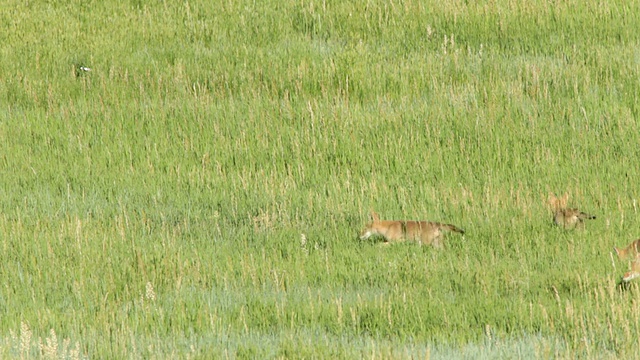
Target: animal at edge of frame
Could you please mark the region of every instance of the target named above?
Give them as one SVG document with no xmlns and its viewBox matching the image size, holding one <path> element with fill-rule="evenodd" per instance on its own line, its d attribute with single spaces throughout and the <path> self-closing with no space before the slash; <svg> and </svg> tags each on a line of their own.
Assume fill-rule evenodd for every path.
<svg viewBox="0 0 640 360">
<path fill-rule="evenodd" d="M 366 224 L 359 236 L 360 240 L 365 240 L 373 236 L 381 236 L 384 240 L 384 244 L 389 244 L 392 242 L 398 242 L 408 240 L 413 240 L 425 245 L 431 245 L 440 249 L 443 245 L 443 240 L 444 232 L 451 231 L 463 234 L 466 232 L 454 225 L 427 221 L 399 220 L 380 220 L 378 214 L 371 210 L 372 221 Z"/>
<path fill-rule="evenodd" d="M 622 260 L 626 259 L 630 257 L 636 257 L 640 252 L 640 239 L 637 239 L 628 244 L 629 245 L 624 248 L 614 247 L 614 250 L 619 259 Z"/>
<path fill-rule="evenodd" d="M 595 216 L 583 212 L 575 208 L 567 208 L 568 193 L 566 193 L 560 198 L 556 197 L 553 193 L 549 193 L 548 202 L 553 211 L 553 219 L 555 224 L 566 229 L 573 229 L 578 227 L 583 228 L 585 219 L 595 219 Z"/>
<path fill-rule="evenodd" d="M 637 254 L 635 258 L 631 263 L 630 267 L 630 271 L 629 271 L 625 273 L 624 274 L 622 278 L 622 282 L 627 283 L 634 279 L 638 277 L 640 277 L 640 254 Z"/>
</svg>

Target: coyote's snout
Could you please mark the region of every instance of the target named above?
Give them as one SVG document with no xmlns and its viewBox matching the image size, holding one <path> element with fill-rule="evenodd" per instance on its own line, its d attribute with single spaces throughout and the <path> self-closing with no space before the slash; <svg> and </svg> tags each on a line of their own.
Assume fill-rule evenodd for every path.
<svg viewBox="0 0 640 360">
<path fill-rule="evenodd" d="M 580 211 L 574 208 L 567 208 L 568 193 L 565 193 L 561 198 L 557 198 L 554 194 L 549 194 L 548 202 L 551 206 L 554 212 L 554 223 L 566 229 L 570 228 L 583 227 L 585 219 L 595 219 L 595 216 Z"/>
<path fill-rule="evenodd" d="M 625 259 L 629 257 L 636 257 L 640 252 L 640 239 L 631 242 L 626 248 L 622 249 L 623 248 L 614 247 L 614 249 L 619 259 Z"/>
<path fill-rule="evenodd" d="M 414 240 L 426 245 L 432 245 L 435 247 L 442 247 L 442 240 L 444 231 L 453 231 L 464 235 L 464 230 L 453 225 L 434 222 L 422 221 L 412 221 L 398 220 L 394 221 L 380 220 L 378 215 L 372 211 L 371 214 L 373 221 L 367 224 L 360 234 L 360 239 L 365 240 L 372 236 L 379 236 L 383 237 L 386 243 L 408 240 Z"/>
<path fill-rule="evenodd" d="M 640 254 L 637 254 L 635 258 L 631 263 L 630 270 L 623 275 L 622 280 L 624 282 L 628 282 L 638 277 L 640 277 Z"/>
</svg>

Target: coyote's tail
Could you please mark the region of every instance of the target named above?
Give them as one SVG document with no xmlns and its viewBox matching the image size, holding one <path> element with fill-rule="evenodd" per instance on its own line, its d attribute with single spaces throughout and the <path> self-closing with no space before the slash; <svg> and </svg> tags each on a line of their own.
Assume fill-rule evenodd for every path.
<svg viewBox="0 0 640 360">
<path fill-rule="evenodd" d="M 442 224 L 441 223 L 440 228 L 443 229 L 455 232 L 462 234 L 465 234 L 465 232 L 463 229 L 459 228 L 454 225 L 450 224 Z"/>
<path fill-rule="evenodd" d="M 578 216 L 581 219 L 596 219 L 596 216 L 592 215 L 582 212 L 580 212 Z"/>
</svg>

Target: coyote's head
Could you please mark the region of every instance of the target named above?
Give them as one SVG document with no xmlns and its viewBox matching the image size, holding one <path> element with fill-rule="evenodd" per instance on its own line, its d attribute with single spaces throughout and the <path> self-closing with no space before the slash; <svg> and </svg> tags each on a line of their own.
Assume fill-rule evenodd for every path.
<svg viewBox="0 0 640 360">
<path fill-rule="evenodd" d="M 640 254 L 637 254 L 635 259 L 631 262 L 630 271 L 625 273 L 623 276 L 622 281 L 624 282 L 628 282 L 638 277 L 640 277 Z"/>
<path fill-rule="evenodd" d="M 551 193 L 549 193 L 548 199 L 547 201 L 551 208 L 555 211 L 562 210 L 560 209 L 565 209 L 567 206 L 568 199 L 569 195 L 565 191 L 565 193 L 562 197 L 558 198 L 555 194 Z"/>
<path fill-rule="evenodd" d="M 374 235 L 378 235 L 378 231 L 376 229 L 376 225 L 379 221 L 379 216 L 372 209 L 371 214 L 372 221 L 366 224 L 364 228 L 362 230 L 359 235 L 360 240 L 365 240 Z"/>
</svg>

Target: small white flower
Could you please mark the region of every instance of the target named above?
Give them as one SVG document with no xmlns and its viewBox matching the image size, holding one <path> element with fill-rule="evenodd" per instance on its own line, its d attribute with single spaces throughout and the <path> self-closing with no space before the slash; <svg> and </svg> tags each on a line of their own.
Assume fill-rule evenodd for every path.
<svg viewBox="0 0 640 360">
<path fill-rule="evenodd" d="M 147 282 L 146 285 L 146 298 L 152 301 L 155 301 L 156 297 L 153 286 L 151 282 Z"/>
<path fill-rule="evenodd" d="M 301 247 L 304 253 L 306 254 L 308 253 L 308 249 L 306 248 L 307 240 L 306 236 L 303 232 L 301 235 Z"/>
</svg>

